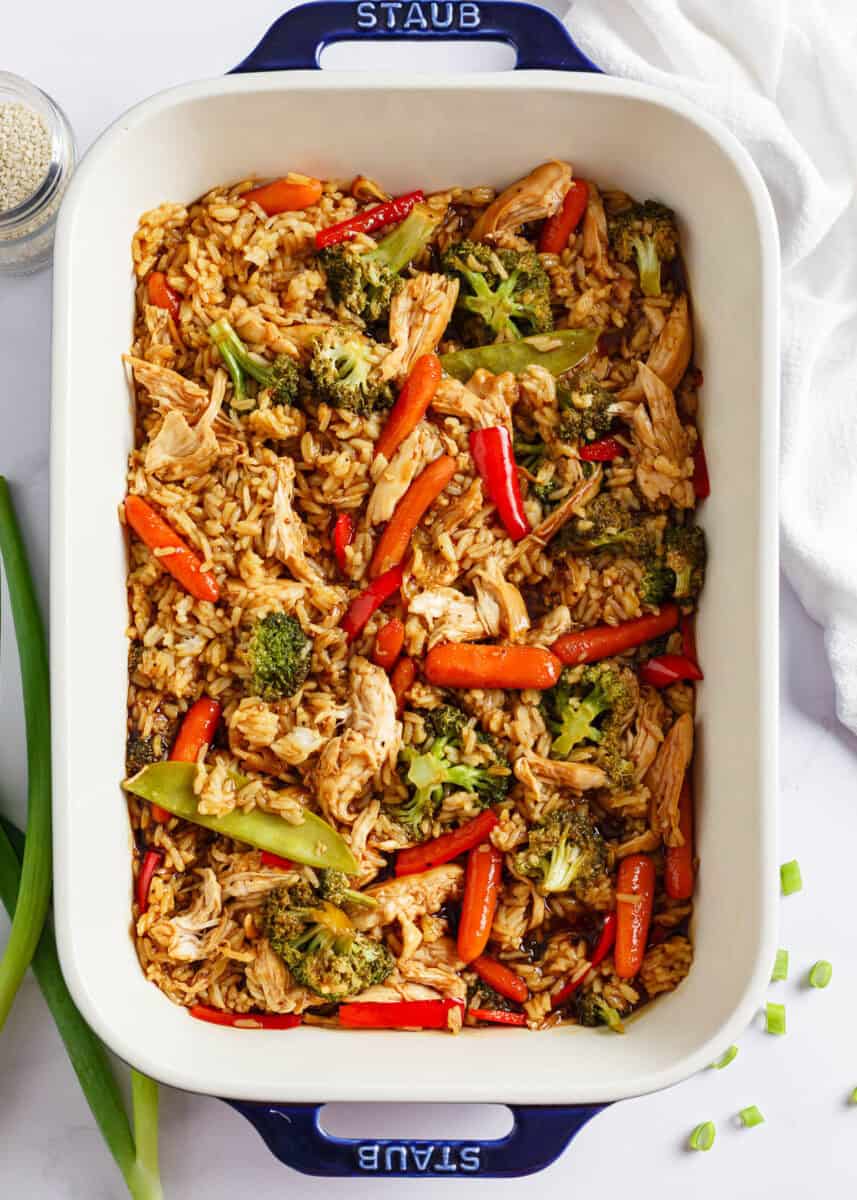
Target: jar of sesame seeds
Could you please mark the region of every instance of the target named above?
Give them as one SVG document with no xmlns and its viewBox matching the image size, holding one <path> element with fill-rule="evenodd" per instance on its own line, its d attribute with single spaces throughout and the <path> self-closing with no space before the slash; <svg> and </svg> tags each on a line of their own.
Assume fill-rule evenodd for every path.
<svg viewBox="0 0 857 1200">
<path fill-rule="evenodd" d="M 51 98 L 27 81 L 11 73 L 0 71 L 0 275 L 25 274 L 39 270 L 51 261 L 56 220 L 61 200 L 75 166 L 76 154 L 72 130 L 63 112 Z"/>
</svg>

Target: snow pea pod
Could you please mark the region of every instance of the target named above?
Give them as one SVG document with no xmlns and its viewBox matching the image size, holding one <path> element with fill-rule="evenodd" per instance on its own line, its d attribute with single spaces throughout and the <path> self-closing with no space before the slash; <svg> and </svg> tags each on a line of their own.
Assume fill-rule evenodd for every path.
<svg viewBox="0 0 857 1200">
<path fill-rule="evenodd" d="M 599 335 L 596 329 L 563 329 L 552 333 L 540 334 L 521 339 L 455 351 L 441 356 L 441 363 L 447 374 L 463 382 L 467 382 L 477 369 L 484 368 L 494 374 L 509 371 L 517 375 L 532 365 L 540 365 L 556 377 L 573 368 L 593 350 Z"/>
<path fill-rule="evenodd" d="M 312 812 L 304 809 L 304 819 L 300 825 L 291 824 L 279 816 L 257 808 L 247 812 L 234 811 L 225 815 L 215 816 L 200 813 L 193 788 L 197 764 L 166 761 L 149 765 L 123 784 L 125 790 L 165 809 L 173 815 L 210 829 L 217 833 L 251 845 L 296 862 L 318 868 L 334 868 L 353 875 L 358 869 L 356 861 L 346 842 L 328 823 Z M 248 781 L 237 772 L 231 772 L 237 789 Z"/>
</svg>

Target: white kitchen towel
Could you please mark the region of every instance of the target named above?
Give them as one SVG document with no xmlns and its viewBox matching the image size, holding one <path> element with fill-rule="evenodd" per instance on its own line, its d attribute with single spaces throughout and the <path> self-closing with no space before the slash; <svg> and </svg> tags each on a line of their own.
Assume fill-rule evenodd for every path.
<svg viewBox="0 0 857 1200">
<path fill-rule="evenodd" d="M 575 0 L 566 22 L 578 44 L 606 73 L 655 84 L 694 101 L 722 120 L 749 150 L 769 187 L 779 223 L 783 265 L 782 316 L 782 430 L 780 488 L 783 568 L 810 615 L 822 625 L 836 689 L 838 718 L 857 734 L 857 198 L 857 71 L 855 67 L 856 4 L 795 0 Z"/>
</svg>

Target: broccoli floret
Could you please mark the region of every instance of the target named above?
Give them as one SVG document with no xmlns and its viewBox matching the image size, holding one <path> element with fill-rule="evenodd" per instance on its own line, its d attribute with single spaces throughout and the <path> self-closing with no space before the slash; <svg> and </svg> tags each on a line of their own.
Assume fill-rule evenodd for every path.
<svg viewBox="0 0 857 1200">
<path fill-rule="evenodd" d="M 269 701 L 275 701 L 295 694 L 307 678 L 310 668 L 313 642 L 305 633 L 296 617 L 279 612 L 271 612 L 259 620 L 253 629 L 248 646 L 248 656 L 252 671 L 250 683 L 252 694 Z"/>
<path fill-rule="evenodd" d="M 646 564 L 644 574 L 640 586 L 640 598 L 643 604 L 654 606 L 658 606 L 670 599 L 673 595 L 676 583 L 676 577 L 674 571 L 656 559 L 652 559 Z"/>
<path fill-rule="evenodd" d="M 349 311 L 371 323 L 381 321 L 388 313 L 392 297 L 401 285 L 400 273 L 430 241 L 443 215 L 424 205 L 414 205 L 407 218 L 368 252 L 348 242 L 329 247 L 320 252 L 318 259 L 326 275 L 328 287 L 336 303 L 344 305 Z"/>
<path fill-rule="evenodd" d="M 601 550 L 608 550 L 647 560 L 654 552 L 655 541 L 650 529 L 645 521 L 626 509 L 609 493 L 605 492 L 598 495 L 586 508 L 585 516 L 570 521 L 563 526 L 553 543 L 555 552 L 588 553 Z"/>
<path fill-rule="evenodd" d="M 699 593 L 703 585 L 707 558 L 706 542 L 704 532 L 699 526 L 669 526 L 664 535 L 665 565 L 675 573 L 674 598 L 678 600 L 694 599 Z"/>
<path fill-rule="evenodd" d="M 333 869 L 321 869 L 319 873 L 319 892 L 322 898 L 329 901 L 338 907 L 343 907 L 347 904 L 369 907 L 377 907 L 377 902 L 373 897 L 350 888 L 348 878 L 344 872 Z"/>
<path fill-rule="evenodd" d="M 386 979 L 394 967 L 392 956 L 384 944 L 354 930 L 346 914 L 327 900 L 320 899 L 306 881 L 301 880 L 294 884 L 273 889 L 266 898 L 263 910 L 263 928 L 273 950 L 283 959 L 296 981 L 324 999 L 332 1001 L 342 1000 Z"/>
<path fill-rule="evenodd" d="M 602 1024 L 606 1025 L 615 1032 L 620 1034 L 625 1032 L 620 1013 L 613 1007 L 606 1003 L 602 996 L 591 989 L 578 991 L 575 1001 L 575 1015 L 580 1025 L 594 1027 Z"/>
<path fill-rule="evenodd" d="M 600 743 L 624 728 L 635 699 L 624 672 L 609 662 L 600 662 L 585 668 L 577 682 L 569 683 L 566 671 L 556 686 L 545 693 L 542 701 L 550 729 L 556 734 L 551 749 L 555 757 L 567 758 L 573 749 L 582 742 Z"/>
<path fill-rule="evenodd" d="M 568 808 L 554 811 L 540 824 L 531 828 L 527 845 L 514 855 L 517 873 L 536 880 L 540 891 L 546 894 L 565 892 L 587 886 L 604 873 L 606 862 L 606 851 L 602 838 L 590 819 L 578 809 Z"/>
<path fill-rule="evenodd" d="M 133 733 L 128 736 L 126 743 L 126 776 L 132 776 L 147 766 L 159 760 L 159 756 L 155 752 L 152 738 Z"/>
<path fill-rule="evenodd" d="M 256 407 L 256 398 L 247 396 L 246 381 L 248 376 L 264 388 L 269 390 L 272 404 L 294 404 L 298 397 L 300 374 L 297 364 L 289 356 L 280 354 L 270 363 L 251 355 L 226 318 L 222 318 L 209 327 L 208 332 L 231 376 L 233 388 L 232 408 L 238 411 L 248 411 Z"/>
<path fill-rule="evenodd" d="M 557 390 L 557 397 L 560 413 L 559 435 L 565 442 L 592 442 L 604 437 L 611 429 L 615 416 L 616 397 L 602 385 L 601 381 L 587 371 L 578 371 L 566 387 L 560 386 Z"/>
<path fill-rule="evenodd" d="M 659 202 L 648 200 L 642 204 L 634 204 L 608 218 L 608 229 L 614 252 L 619 260 L 626 263 L 636 259 L 641 289 L 644 295 L 654 297 L 661 296 L 661 264 L 675 260 L 679 250 L 679 238 L 673 211 Z"/>
<path fill-rule="evenodd" d="M 501 995 L 492 987 L 478 977 L 474 982 L 468 986 L 467 995 L 467 1007 L 489 1011 L 513 1011 L 517 1008 L 509 999 Z"/>
<path fill-rule="evenodd" d="M 424 825 L 438 810 L 446 792 L 457 789 L 467 791 L 478 797 L 483 808 L 505 798 L 512 781 L 509 773 L 498 773 L 491 767 L 506 766 L 505 760 L 492 740 L 485 735 L 479 740 L 491 746 L 494 764 L 478 766 L 452 762 L 447 753 L 447 748 L 460 746 L 461 732 L 468 719 L 465 714 L 451 706 L 441 706 L 430 713 L 426 719 L 431 737 L 418 748 L 410 746 L 403 748 L 399 756 L 399 770 L 409 787 L 409 798 L 401 805 L 391 806 L 390 813 L 414 838 L 427 836 Z"/>
<path fill-rule="evenodd" d="M 497 249 L 483 243 L 465 240 L 448 248 L 441 257 L 441 268 L 447 274 L 457 277 L 461 284 L 456 310 L 476 318 L 475 326 L 467 331 L 470 339 L 480 346 L 487 341 L 514 340 L 524 336 L 553 330 L 553 320 L 550 303 L 550 281 L 536 254 L 532 251 Z"/>
<path fill-rule="evenodd" d="M 522 438 L 515 437 L 513 441 L 513 452 L 517 463 L 535 476 L 547 456 L 547 445 L 540 439 L 530 442 L 526 441 Z"/>
<path fill-rule="evenodd" d="M 394 399 L 391 385 L 381 379 L 378 372 L 374 344 L 353 331 L 333 330 L 317 341 L 309 366 L 309 373 L 321 398 L 331 406 L 350 410 L 362 414 L 389 407 Z"/>
<path fill-rule="evenodd" d="M 557 505 L 558 501 L 556 495 L 559 485 L 554 477 L 544 480 L 538 480 L 529 484 L 529 493 L 535 496 L 541 504 L 546 513 L 550 511 Z"/>
</svg>

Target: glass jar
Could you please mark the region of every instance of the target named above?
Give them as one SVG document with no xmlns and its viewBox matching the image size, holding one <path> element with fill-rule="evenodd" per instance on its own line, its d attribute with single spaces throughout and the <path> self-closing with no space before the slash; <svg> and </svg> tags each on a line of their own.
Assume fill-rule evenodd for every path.
<svg viewBox="0 0 857 1200">
<path fill-rule="evenodd" d="M 64 113 L 50 97 L 24 79 L 8 72 L 0 71 L 0 103 L 18 103 L 35 111 L 44 120 L 51 138 L 51 153 L 47 172 L 34 193 L 14 207 L 0 212 L 0 275 L 29 274 L 47 266 L 51 261 L 56 221 L 60 203 L 76 163 L 76 150 L 72 130 Z"/>
</svg>

